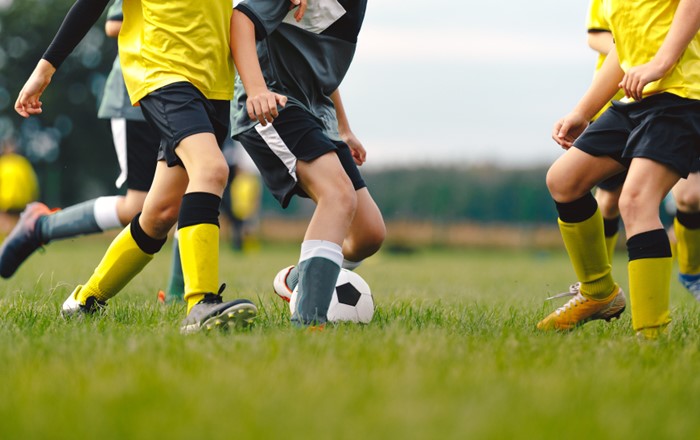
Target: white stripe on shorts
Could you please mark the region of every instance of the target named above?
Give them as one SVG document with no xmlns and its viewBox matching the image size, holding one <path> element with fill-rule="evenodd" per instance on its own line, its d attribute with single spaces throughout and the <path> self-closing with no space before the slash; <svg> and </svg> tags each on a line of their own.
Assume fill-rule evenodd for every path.
<svg viewBox="0 0 700 440">
<path fill-rule="evenodd" d="M 115 150 L 116 152 L 121 171 L 115 183 L 116 187 L 119 188 L 124 184 L 127 178 L 127 151 L 126 128 L 126 119 L 122 118 L 111 118 L 111 128 Z"/>
<path fill-rule="evenodd" d="M 296 170 L 297 158 L 286 145 L 272 124 L 268 123 L 265 127 L 258 123 L 255 128 L 269 148 L 276 154 L 285 165 L 294 181 L 297 181 Z"/>
</svg>

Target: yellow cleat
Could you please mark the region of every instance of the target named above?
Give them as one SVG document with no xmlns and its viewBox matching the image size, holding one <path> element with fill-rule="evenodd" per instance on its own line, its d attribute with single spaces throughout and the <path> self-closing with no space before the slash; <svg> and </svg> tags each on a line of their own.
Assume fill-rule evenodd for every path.
<svg viewBox="0 0 700 440">
<path fill-rule="evenodd" d="M 537 328 L 541 330 L 570 330 L 589 321 L 601 319 L 609 321 L 620 316 L 625 309 L 626 303 L 624 292 L 618 287 L 608 298 L 601 300 L 596 300 L 583 296 L 580 291 L 580 283 L 576 283 L 570 287 L 569 291 L 547 299 L 549 300 L 566 296 L 574 296 L 566 303 L 557 309 L 537 324 Z"/>
</svg>

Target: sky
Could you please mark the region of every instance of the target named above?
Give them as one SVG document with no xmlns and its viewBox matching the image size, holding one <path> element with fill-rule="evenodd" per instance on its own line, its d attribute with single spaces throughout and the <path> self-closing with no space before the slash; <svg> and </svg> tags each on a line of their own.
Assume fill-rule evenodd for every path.
<svg viewBox="0 0 700 440">
<path fill-rule="evenodd" d="M 341 87 L 341 93 L 353 130 L 368 151 L 367 167 L 387 167 L 410 164 L 491 164 L 515 167 L 550 164 L 562 151 L 550 138 L 553 123 L 570 110 L 590 84 L 597 55 L 587 46 L 585 23 L 588 0 L 524 2 L 520 0 L 485 1 L 463 0 L 371 0 L 369 5 L 353 63 Z"/>
</svg>

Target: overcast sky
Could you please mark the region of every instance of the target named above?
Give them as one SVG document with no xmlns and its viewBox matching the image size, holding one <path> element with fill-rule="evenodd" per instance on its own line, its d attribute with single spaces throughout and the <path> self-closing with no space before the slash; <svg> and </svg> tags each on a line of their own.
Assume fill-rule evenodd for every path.
<svg viewBox="0 0 700 440">
<path fill-rule="evenodd" d="M 588 0 L 523 2 L 519 0 L 487 1 L 461 0 L 371 0 L 369 4 L 355 59 L 341 89 L 352 127 L 368 151 L 368 167 L 410 163 L 493 163 L 511 166 L 548 164 L 562 152 L 550 138 L 551 127 L 556 120 L 570 110 L 591 81 L 596 55 L 586 44 L 585 17 Z"/>
</svg>

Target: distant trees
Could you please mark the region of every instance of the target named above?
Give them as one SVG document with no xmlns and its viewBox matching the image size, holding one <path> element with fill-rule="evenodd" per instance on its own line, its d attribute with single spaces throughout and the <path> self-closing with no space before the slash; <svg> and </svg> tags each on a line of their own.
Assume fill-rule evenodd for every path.
<svg viewBox="0 0 700 440">
<path fill-rule="evenodd" d="M 508 169 L 496 167 L 434 167 L 388 169 L 365 172 L 364 176 L 373 196 L 387 220 L 431 221 L 448 223 L 469 221 L 482 222 L 553 223 L 557 216 L 545 184 L 545 168 L 539 167 L 524 169 Z M 308 203 L 294 202 L 289 209 L 291 215 L 308 215 L 312 208 Z M 272 197 L 266 194 L 263 205 L 264 212 L 275 215 L 282 212 Z"/>
</svg>

